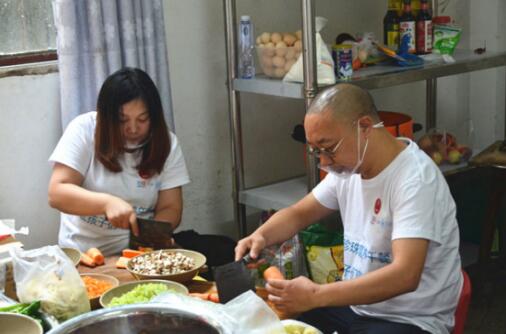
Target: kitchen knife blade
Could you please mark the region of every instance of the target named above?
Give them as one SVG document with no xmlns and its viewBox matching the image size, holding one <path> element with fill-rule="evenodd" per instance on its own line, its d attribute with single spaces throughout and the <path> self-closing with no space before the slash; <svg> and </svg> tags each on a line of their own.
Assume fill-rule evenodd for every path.
<svg viewBox="0 0 506 334">
<path fill-rule="evenodd" d="M 250 272 L 246 266 L 246 264 L 252 260 L 247 254 L 243 259 L 220 266 L 214 267 L 214 276 L 220 301 L 221 303 L 225 303 L 243 293 L 249 290 L 256 291 L 254 282 Z"/>
<path fill-rule="evenodd" d="M 140 247 L 150 247 L 156 250 L 161 249 L 165 249 L 173 247 L 172 239 L 173 229 L 172 224 L 168 222 L 159 221 L 151 219 L 137 217 L 137 222 L 139 230 L 139 235 L 135 236 L 130 229 L 130 238 L 129 247 L 132 249 L 137 249 Z"/>
</svg>

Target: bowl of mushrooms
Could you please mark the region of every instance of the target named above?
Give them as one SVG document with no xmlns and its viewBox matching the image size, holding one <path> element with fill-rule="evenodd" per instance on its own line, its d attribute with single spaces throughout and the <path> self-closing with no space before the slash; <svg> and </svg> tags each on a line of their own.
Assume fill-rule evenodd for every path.
<svg viewBox="0 0 506 334">
<path fill-rule="evenodd" d="M 127 269 L 137 280 L 156 279 L 169 280 L 182 283 L 193 279 L 202 269 L 206 262 L 206 257 L 201 253 L 194 251 L 182 249 L 163 249 L 142 254 L 134 257 L 127 262 Z"/>
<path fill-rule="evenodd" d="M 265 32 L 258 36 L 256 40 L 256 49 L 260 67 L 265 75 L 274 78 L 283 78 L 286 74 L 296 62 L 302 50 L 301 32 L 298 31 L 294 33 Z"/>
</svg>

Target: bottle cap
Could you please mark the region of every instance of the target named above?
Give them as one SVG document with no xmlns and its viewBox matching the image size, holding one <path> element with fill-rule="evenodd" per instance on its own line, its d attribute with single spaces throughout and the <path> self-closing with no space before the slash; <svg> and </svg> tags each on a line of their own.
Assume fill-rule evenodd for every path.
<svg viewBox="0 0 506 334">
<path fill-rule="evenodd" d="M 242 21 L 250 21 L 250 16 L 248 15 L 242 15 L 240 19 Z"/>
<path fill-rule="evenodd" d="M 433 18 L 433 23 L 436 24 L 450 24 L 451 20 L 451 17 L 449 16 L 437 16 Z"/>
</svg>

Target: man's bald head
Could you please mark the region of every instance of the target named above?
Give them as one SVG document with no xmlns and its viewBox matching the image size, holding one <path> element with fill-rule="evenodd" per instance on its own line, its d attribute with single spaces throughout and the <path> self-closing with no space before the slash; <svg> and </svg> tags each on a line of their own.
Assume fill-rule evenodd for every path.
<svg viewBox="0 0 506 334">
<path fill-rule="evenodd" d="M 379 120 L 378 114 L 371 95 L 365 90 L 355 85 L 342 83 L 344 84 L 338 84 L 325 90 L 316 96 L 308 111 L 308 115 L 321 113 L 329 111 L 337 121 L 347 121 L 351 122 L 363 116 L 370 116 L 374 121 L 378 122 Z"/>
</svg>

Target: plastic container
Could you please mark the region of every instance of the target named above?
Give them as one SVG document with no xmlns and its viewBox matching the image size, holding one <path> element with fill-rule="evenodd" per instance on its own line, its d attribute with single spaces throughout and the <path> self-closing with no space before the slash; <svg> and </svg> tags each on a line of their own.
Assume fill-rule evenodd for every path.
<svg viewBox="0 0 506 334">
<path fill-rule="evenodd" d="M 253 52 L 254 47 L 253 32 L 253 26 L 251 22 L 250 16 L 244 15 L 240 18 L 239 39 L 239 77 L 245 79 L 252 79 L 255 75 L 254 57 Z"/>
</svg>

